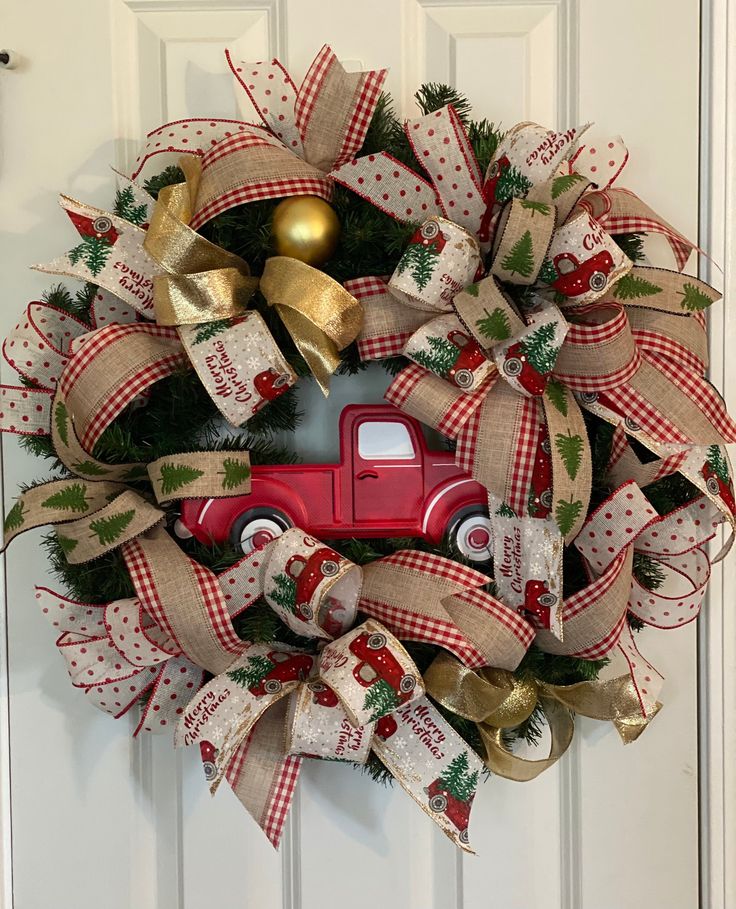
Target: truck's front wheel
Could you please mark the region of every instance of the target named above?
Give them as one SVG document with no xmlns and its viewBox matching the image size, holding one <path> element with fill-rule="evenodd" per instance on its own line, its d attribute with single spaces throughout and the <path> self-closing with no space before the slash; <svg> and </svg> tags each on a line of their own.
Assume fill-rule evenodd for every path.
<svg viewBox="0 0 736 909">
<path fill-rule="evenodd" d="M 464 557 L 475 563 L 488 563 L 492 557 L 491 547 L 492 543 L 491 523 L 487 512 L 481 505 L 463 508 L 454 515 L 448 525 L 447 536 L 450 545 L 454 548 Z"/>
<path fill-rule="evenodd" d="M 234 548 L 241 549 L 244 554 L 248 554 L 255 549 L 266 544 L 279 536 L 293 525 L 287 516 L 282 512 L 275 509 L 261 508 L 255 508 L 247 511 L 235 520 L 230 531 L 230 541 Z"/>
</svg>

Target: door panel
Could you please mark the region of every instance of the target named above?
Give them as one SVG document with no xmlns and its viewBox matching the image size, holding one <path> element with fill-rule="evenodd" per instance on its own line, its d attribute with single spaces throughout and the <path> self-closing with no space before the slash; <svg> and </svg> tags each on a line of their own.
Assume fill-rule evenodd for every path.
<svg viewBox="0 0 736 909">
<path fill-rule="evenodd" d="M 12 835 L 12 887 L 17 908 L 198 909 L 203 906 L 305 909 L 432 907 L 436 909 L 589 909 L 692 909 L 697 899 L 697 756 L 694 736 L 681 733 L 696 728 L 695 629 L 642 633 L 641 646 L 667 677 L 664 711 L 638 743 L 624 750 L 614 731 L 584 720 L 570 754 L 536 782 L 522 785 L 494 779 L 480 790 L 474 813 L 473 837 L 479 856 L 460 856 L 398 787 L 384 789 L 347 767 L 307 762 L 282 850 L 276 854 L 225 786 L 212 801 L 193 753 L 175 754 L 165 739 L 130 740 L 131 723 L 99 715 L 69 685 L 48 625 L 35 606 L 33 582 L 55 584 L 45 573 L 37 531 L 14 542 L 6 583 L 9 725 L 1 734 L 12 767 L 0 786 L 13 800 L 2 799 L 5 855 Z M 12 329 L 24 304 L 39 297 L 50 281 L 23 266 L 58 254 L 67 229 L 55 200 L 59 190 L 103 207 L 113 198 L 110 165 L 129 170 L 145 132 L 171 117 L 250 115 L 246 103 L 235 104 L 220 52 L 233 42 L 246 60 L 280 55 L 299 80 L 320 45 L 328 40 L 349 68 L 390 66 L 388 86 L 403 114 L 411 114 L 411 94 L 422 81 L 450 81 L 469 94 L 476 113 L 507 125 L 526 118 L 561 127 L 594 118 L 593 136 L 621 132 L 633 153 L 624 181 L 690 237 L 697 229 L 699 36 L 697 0 L 618 0 L 519 0 L 400 0 L 341 0 L 86 0 L 38 4 L 9 0 L 2 39 L 26 59 L 18 70 L 0 73 L 1 113 L 0 197 L 4 202 L 2 261 L 5 303 L 0 314 L 0 335 Z M 305 385 L 300 400 L 310 413 L 298 441 L 307 460 L 336 460 L 338 411 L 348 400 L 377 401 L 389 380 L 379 367 L 356 383 L 338 382 L 328 402 L 314 386 Z M 40 476 L 44 467 L 7 436 L 3 441 L 3 486 L 6 508 L 18 484 Z"/>
</svg>

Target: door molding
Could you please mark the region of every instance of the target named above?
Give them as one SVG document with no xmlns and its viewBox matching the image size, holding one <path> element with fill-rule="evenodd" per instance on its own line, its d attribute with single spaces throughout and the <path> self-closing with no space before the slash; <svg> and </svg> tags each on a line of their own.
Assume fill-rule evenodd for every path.
<svg viewBox="0 0 736 909">
<path fill-rule="evenodd" d="M 736 363 L 732 353 L 736 339 L 736 313 L 733 308 L 736 290 L 736 111 L 736 3 L 732 0 L 712 0 L 701 4 L 700 242 L 713 260 L 701 256 L 700 269 L 703 278 L 724 292 L 725 303 L 710 313 L 710 377 L 723 392 L 732 410 L 736 405 Z M 732 555 L 714 568 L 705 608 L 699 623 L 699 702 L 700 876 L 702 909 L 728 909 L 736 903 L 736 702 L 736 612 L 733 601 L 736 588 L 736 564 Z"/>
</svg>

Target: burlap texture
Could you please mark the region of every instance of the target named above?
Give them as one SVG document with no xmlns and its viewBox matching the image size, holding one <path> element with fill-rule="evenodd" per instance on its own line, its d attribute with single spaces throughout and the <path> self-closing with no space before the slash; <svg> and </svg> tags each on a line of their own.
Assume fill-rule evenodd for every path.
<svg viewBox="0 0 736 909">
<path fill-rule="evenodd" d="M 19 534 L 36 527 L 73 521 L 82 513 L 93 514 L 108 504 L 111 496 L 116 496 L 126 488 L 123 484 L 103 481 L 89 482 L 79 478 L 72 480 L 56 480 L 30 488 L 19 496 L 5 523 L 4 548 Z M 66 504 L 53 504 L 65 502 L 65 496 L 73 496 L 73 505 L 67 497 Z"/>
<path fill-rule="evenodd" d="M 441 431 L 445 419 L 465 396 L 463 392 L 445 380 L 432 373 L 427 371 L 412 389 L 401 408 L 405 412 L 434 428 Z"/>
<path fill-rule="evenodd" d="M 601 304 L 593 307 L 583 315 L 584 321 L 578 321 L 570 328 L 556 362 L 554 372 L 563 382 L 575 390 L 588 391 L 603 391 L 621 384 L 626 378 L 624 371 L 636 368 L 639 357 L 629 321 L 620 317 L 619 306 Z M 609 337 L 598 339 L 595 335 L 600 333 L 600 327 L 615 318 L 619 318 L 621 328 Z"/>
<path fill-rule="evenodd" d="M 564 191 L 560 190 L 563 185 L 554 177 L 544 182 L 535 184 L 526 195 L 527 200 L 553 205 L 557 208 L 557 222 L 560 224 L 565 222 L 582 196 L 593 184 L 586 178 L 577 173 L 578 180 L 567 181 L 567 187 Z"/>
<path fill-rule="evenodd" d="M 577 502 L 581 503 L 577 519 L 565 536 L 565 541 L 569 544 L 577 535 L 586 519 L 590 499 L 592 478 L 592 462 L 591 451 L 586 428 L 582 413 L 573 395 L 566 393 L 567 409 L 565 415 L 545 396 L 542 400 L 547 421 L 552 461 L 553 489 L 553 500 L 556 506 L 559 502 L 572 503 Z M 576 436 L 581 441 L 579 466 L 574 470 L 569 469 L 561 455 L 560 444 Z"/>
<path fill-rule="evenodd" d="M 514 305 L 499 283 L 495 276 L 488 276 L 474 285 L 475 292 L 466 289 L 455 296 L 453 303 L 456 312 L 461 321 L 477 341 L 481 347 L 487 349 L 499 342 L 516 336 L 526 328 L 525 324 L 519 316 Z M 501 319 L 505 316 L 508 332 L 505 337 L 491 336 L 482 330 L 483 320 L 498 314 L 498 310 L 502 314 Z"/>
<path fill-rule="evenodd" d="M 375 342 L 396 337 L 400 335 L 410 335 L 424 324 L 427 319 L 427 313 L 414 309 L 398 301 L 388 290 L 381 294 L 374 294 L 362 300 L 364 314 L 363 325 L 358 338 L 358 343 L 369 342 Z M 375 357 L 368 355 L 362 359 L 371 359 L 380 356 L 376 353 Z M 345 282 L 348 289 L 350 282 Z"/>
<path fill-rule="evenodd" d="M 487 665 L 502 669 L 515 670 L 528 650 L 527 636 L 530 630 L 528 624 L 513 610 L 481 591 L 467 591 L 443 599 L 442 605 L 451 619 L 464 635 L 487 658 Z"/>
<path fill-rule="evenodd" d="M 63 533 L 57 530 L 57 537 L 64 538 L 63 546 L 67 560 L 71 564 L 85 563 L 101 556 L 150 529 L 164 518 L 165 514 L 132 490 L 126 490 L 93 514 L 67 524 L 63 527 Z"/>
<path fill-rule="evenodd" d="M 530 203 L 525 200 L 513 199 L 502 212 L 494 243 L 493 259 L 490 271 L 501 280 L 511 282 L 518 285 L 531 285 L 535 283 L 540 269 L 545 260 L 556 225 L 556 210 L 554 206 L 543 203 Z M 529 265 L 520 270 L 515 254 L 524 242 L 529 244 L 528 251 L 531 257 Z"/>
<path fill-rule="evenodd" d="M 723 437 L 707 417 L 699 403 L 675 385 L 665 375 L 646 360 L 642 360 L 639 370 L 629 381 L 629 385 L 670 421 L 682 431 L 692 444 L 700 445 L 721 444 L 732 441 Z"/>
<path fill-rule="evenodd" d="M 137 543 L 147 560 L 153 587 L 164 611 L 174 637 L 185 655 L 194 663 L 215 675 L 226 670 L 234 660 L 234 650 L 226 648 L 221 641 L 221 634 L 213 630 L 213 604 L 208 605 L 195 573 L 192 560 L 185 554 L 163 528 L 157 528 L 149 533 L 139 536 Z M 220 616 L 227 616 L 225 605 L 221 602 Z"/>
<path fill-rule="evenodd" d="M 332 62 L 320 81 L 318 92 L 311 115 L 303 128 L 302 137 L 305 160 L 321 171 L 326 172 L 330 171 L 338 159 L 342 148 L 368 73 L 360 72 L 347 73 L 334 57 Z"/>
<path fill-rule="evenodd" d="M 694 355 L 700 363 L 703 371 L 707 369 L 709 362 L 707 333 L 702 324 L 696 319 L 688 316 L 678 315 L 637 306 L 628 306 L 626 311 L 632 330 L 653 332 L 682 345 Z M 639 337 L 637 343 L 645 349 L 649 344 L 647 337 Z M 675 352 L 671 351 L 669 356 L 675 356 Z"/>
<path fill-rule="evenodd" d="M 70 417 L 65 396 L 58 387 L 52 404 L 51 436 L 55 450 L 60 461 L 70 470 L 75 473 L 80 473 L 80 465 L 86 465 L 87 471 L 94 471 L 94 476 L 108 480 L 117 480 L 126 481 L 134 477 L 145 476 L 145 464 L 132 463 L 113 465 L 104 463 L 92 457 L 82 445 L 76 433 L 74 422 Z"/>
<path fill-rule="evenodd" d="M 185 365 L 188 361 L 177 336 L 162 336 L 132 330 L 114 338 L 108 343 L 96 350 L 93 361 L 74 380 L 66 395 L 66 405 L 78 435 L 83 438 L 92 420 L 96 418 L 99 411 L 109 410 L 109 403 L 120 389 L 124 389 L 135 378 L 155 367 L 157 380 Z M 109 422 L 118 414 L 111 410 Z M 84 347 L 77 356 L 85 357 Z M 100 435 L 102 430 L 97 430 L 96 436 Z"/>
<path fill-rule="evenodd" d="M 251 192 L 260 199 L 279 198 L 285 194 L 284 183 L 307 180 L 311 183 L 318 182 L 324 185 L 322 196 L 327 199 L 331 198 L 332 188 L 324 173 L 279 144 L 264 143 L 247 145 L 236 149 L 204 165 L 196 203 L 196 210 L 193 223 L 198 224 L 197 215 L 219 199 L 236 191 Z"/>
<path fill-rule="evenodd" d="M 147 469 L 156 500 L 161 503 L 179 499 L 203 497 L 224 497 L 248 494 L 251 489 L 250 471 L 246 479 L 235 482 L 236 475 L 241 471 L 233 472 L 233 467 L 250 467 L 248 452 L 216 451 L 181 452 L 148 463 Z M 175 476 L 177 468 L 184 468 L 179 473 L 179 478 Z"/>
<path fill-rule="evenodd" d="M 520 395 L 505 382 L 498 382 L 491 390 L 481 406 L 478 437 L 476 442 L 473 469 L 473 477 L 491 492 L 504 501 L 508 498 L 508 492 L 515 467 L 515 458 L 520 430 L 524 416 L 524 411 L 531 399 Z"/>
<path fill-rule="evenodd" d="M 565 601 L 562 611 L 564 638 L 562 642 L 548 631 L 541 629 L 537 632 L 535 643 L 542 651 L 562 655 L 583 654 L 594 647 L 600 655 L 614 647 L 618 639 L 615 629 L 624 621 L 631 587 L 631 573 L 633 557 L 633 547 L 629 546 L 608 568 L 608 572 L 613 572 L 614 580 L 610 585 L 606 574 Z M 602 594 L 597 593 L 601 589 L 605 589 Z"/>
<path fill-rule="evenodd" d="M 629 281 L 612 286 L 611 292 L 616 299 L 628 307 L 640 306 L 681 315 L 703 310 L 720 299 L 722 295 L 709 285 L 695 277 L 667 269 L 647 266 L 636 265 L 631 269 Z M 645 282 L 636 289 L 633 279 Z"/>
<path fill-rule="evenodd" d="M 262 715 L 249 737 L 240 747 L 233 760 L 233 765 L 240 767 L 236 777 L 228 780 L 241 803 L 261 827 L 265 826 L 284 761 L 287 757 L 286 744 L 286 727 L 288 698 L 282 698 Z M 293 771 L 298 773 L 298 763 Z M 299 762 L 297 758 L 290 758 L 294 762 Z"/>
</svg>

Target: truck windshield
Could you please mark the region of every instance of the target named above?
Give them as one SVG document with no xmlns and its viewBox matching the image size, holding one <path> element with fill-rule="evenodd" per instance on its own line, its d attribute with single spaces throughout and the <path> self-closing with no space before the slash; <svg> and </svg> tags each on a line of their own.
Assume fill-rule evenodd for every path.
<svg viewBox="0 0 736 909">
<path fill-rule="evenodd" d="M 383 422 L 375 421 L 366 421 L 361 423 L 358 428 L 358 449 L 360 457 L 364 459 L 412 459 L 415 455 L 414 447 L 407 427 L 402 422 L 388 421 Z"/>
</svg>

